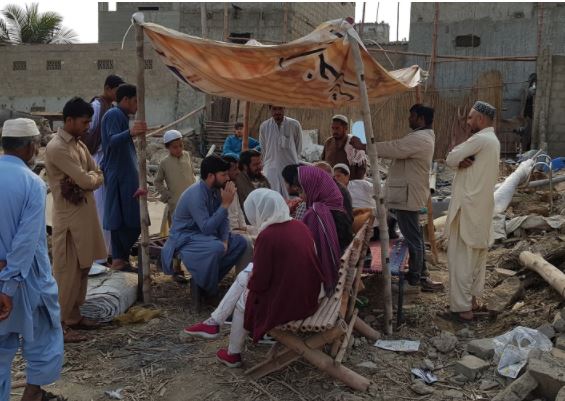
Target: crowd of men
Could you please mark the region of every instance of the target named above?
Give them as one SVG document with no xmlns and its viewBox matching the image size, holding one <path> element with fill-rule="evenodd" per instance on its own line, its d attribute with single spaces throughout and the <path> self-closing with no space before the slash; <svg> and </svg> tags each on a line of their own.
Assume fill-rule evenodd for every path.
<svg viewBox="0 0 565 401">
<path fill-rule="evenodd" d="M 180 260 L 206 298 L 216 299 L 220 282 L 233 267 L 238 276 L 209 319 L 184 328 L 186 334 L 206 338 L 218 338 L 220 326 L 232 315 L 229 346 L 218 351 L 217 358 L 230 368 L 241 365 L 241 353 L 248 331 L 257 342 L 275 326 L 313 314 L 321 298 L 332 295 L 337 282 L 340 257 L 375 206 L 372 184 L 365 176 L 369 165 L 364 143 L 350 134 L 348 117 L 336 114 L 331 121 L 332 136 L 325 142 L 321 162 L 314 165 L 300 162 L 302 131 L 299 121 L 285 116 L 283 107 L 269 106 L 272 117 L 260 124 L 259 141 L 250 141 L 250 149 L 242 149 L 241 124 L 235 124 L 235 134 L 227 139 L 223 156 L 207 156 L 201 163 L 199 180 L 195 176 L 189 152 L 184 151 L 181 132 L 168 130 L 162 140 L 170 154 L 160 164 L 154 185 L 167 206 L 162 231 L 169 235 L 162 252 L 162 268 L 178 281 L 186 281 Z M 11 361 L 22 341 L 23 355 L 27 362 L 27 383 L 22 400 L 58 399 L 40 387 L 58 379 L 63 361 L 63 344 L 88 340 L 78 330 L 97 329 L 100 324 L 81 315 L 80 308 L 85 299 L 89 269 L 94 262 L 105 263 L 113 270 L 133 271 L 128 258 L 140 234 L 139 197 L 148 195 L 146 188 L 139 188 L 135 137 L 147 134 L 146 122 L 129 120 L 137 109 L 136 87 L 113 75 L 106 79 L 103 94 L 88 102 L 75 96 L 63 108 L 64 122 L 46 148 L 45 158 L 48 182 L 53 197 L 52 266 L 49 260 L 45 226 L 46 184 L 29 169 L 37 153 L 39 132 L 32 119 L 16 119 L 5 121 L 1 137 L 4 155 L 0 157 L 1 214 L 0 250 L 0 399 L 9 399 Z M 457 170 L 447 221 L 450 306 L 444 317 L 467 322 L 472 321 L 483 289 L 487 249 L 491 241 L 490 226 L 500 146 L 493 129 L 495 109 L 487 103 L 477 101 L 467 119 L 473 135 L 450 152 L 445 163 Z M 430 279 L 424 258 L 425 245 L 418 217 L 430 197 L 429 174 L 434 152 L 433 109 L 416 103 L 409 111 L 410 133 L 395 141 L 375 143 L 380 157 L 392 160 L 385 186 L 385 199 L 390 223 L 396 222 L 409 249 L 408 283 L 429 291 L 441 291 L 444 285 Z"/>
</svg>

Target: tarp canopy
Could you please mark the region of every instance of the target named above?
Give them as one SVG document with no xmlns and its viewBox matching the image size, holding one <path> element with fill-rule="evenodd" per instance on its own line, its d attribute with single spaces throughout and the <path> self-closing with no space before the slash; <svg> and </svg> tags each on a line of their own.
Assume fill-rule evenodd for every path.
<svg viewBox="0 0 565 401">
<path fill-rule="evenodd" d="M 283 45 L 267 46 L 254 41 L 244 45 L 208 40 L 184 34 L 153 23 L 143 23 L 142 14 L 136 13 L 133 20 L 141 24 L 152 45 L 170 71 L 181 81 L 208 94 L 259 103 L 272 104 L 288 107 L 313 108 L 334 108 L 360 103 L 354 60 L 348 38 L 348 33 L 360 43 L 369 100 L 375 102 L 383 98 L 409 90 L 420 82 L 424 73 L 418 66 L 414 66 L 390 72 L 385 69 L 368 53 L 351 24 L 344 19 L 330 21 L 322 24 L 309 35 Z"/>
</svg>

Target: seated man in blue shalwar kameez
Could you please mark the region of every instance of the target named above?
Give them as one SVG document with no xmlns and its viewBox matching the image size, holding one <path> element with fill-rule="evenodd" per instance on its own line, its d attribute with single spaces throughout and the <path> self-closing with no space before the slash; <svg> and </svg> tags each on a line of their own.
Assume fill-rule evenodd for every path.
<svg viewBox="0 0 565 401">
<path fill-rule="evenodd" d="M 26 377 L 27 382 L 21 401 L 59 400 L 64 399 L 46 392 L 40 388 L 59 379 L 64 355 L 57 286 L 51 271 L 47 247 L 45 218 L 46 184 L 28 168 L 36 153 L 39 132 L 34 121 L 29 119 L 6 120 L 3 126 L 2 143 L 5 155 L 0 157 L 0 222 L 0 400 L 9 401 L 10 394 L 11 365 L 18 348 L 22 348 L 23 357 L 27 363 Z"/>
<path fill-rule="evenodd" d="M 162 262 L 164 271 L 169 274 L 173 274 L 172 261 L 175 254 L 179 255 L 200 289 L 204 290 L 207 296 L 213 296 L 217 294 L 219 282 L 240 259 L 247 247 L 247 242 L 242 236 L 230 233 L 228 217 L 228 208 L 235 196 L 236 188 L 233 182 L 229 181 L 228 172 L 230 165 L 219 157 L 214 155 L 205 158 L 201 164 L 201 180 L 191 186 L 181 195 L 174 214 L 169 238 L 162 251 Z"/>
</svg>

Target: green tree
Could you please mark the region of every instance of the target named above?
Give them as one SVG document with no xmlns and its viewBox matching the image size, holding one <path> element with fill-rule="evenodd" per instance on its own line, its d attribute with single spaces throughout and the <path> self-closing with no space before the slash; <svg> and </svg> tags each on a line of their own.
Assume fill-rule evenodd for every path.
<svg viewBox="0 0 565 401">
<path fill-rule="evenodd" d="M 77 42 L 78 35 L 71 29 L 67 28 L 62 25 L 62 16 L 55 12 L 39 12 L 37 3 L 33 3 L 24 7 L 13 4 L 7 5 L 1 13 L 0 24 L 0 44 L 67 44 Z"/>
</svg>

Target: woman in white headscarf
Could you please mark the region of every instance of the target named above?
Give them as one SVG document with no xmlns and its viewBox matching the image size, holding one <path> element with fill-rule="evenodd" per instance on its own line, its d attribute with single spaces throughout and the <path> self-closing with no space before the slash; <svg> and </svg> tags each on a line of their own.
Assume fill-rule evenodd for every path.
<svg viewBox="0 0 565 401">
<path fill-rule="evenodd" d="M 244 203 L 245 214 L 250 222 L 259 232 L 255 245 L 253 260 L 237 277 L 217 308 L 206 321 L 184 328 L 184 334 L 209 339 L 218 338 L 222 323 L 233 313 L 232 326 L 230 334 L 229 347 L 220 349 L 217 353 L 218 359 L 228 367 L 239 367 L 241 363 L 241 352 L 249 330 L 255 342 L 271 329 L 286 322 L 306 318 L 317 310 L 322 277 L 313 239 L 308 228 L 302 222 L 291 219 L 287 204 L 279 193 L 269 189 L 262 188 L 252 191 Z"/>
</svg>

